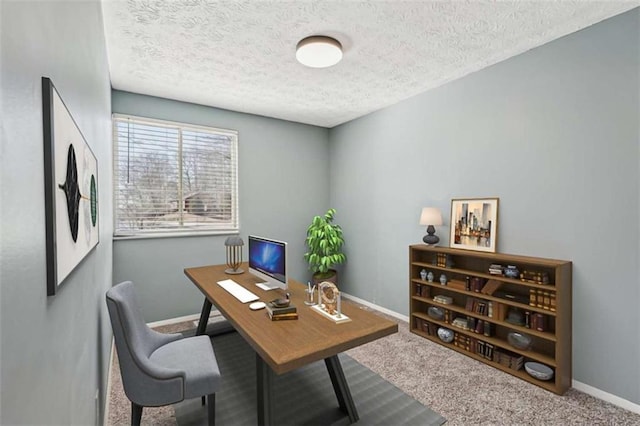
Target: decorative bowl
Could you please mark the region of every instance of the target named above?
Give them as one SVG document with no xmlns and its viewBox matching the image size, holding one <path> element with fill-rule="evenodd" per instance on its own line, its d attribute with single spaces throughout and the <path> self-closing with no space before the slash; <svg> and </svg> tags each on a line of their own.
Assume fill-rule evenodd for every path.
<svg viewBox="0 0 640 426">
<path fill-rule="evenodd" d="M 531 337 L 525 334 L 513 331 L 512 331 L 507 334 L 507 340 L 509 344 L 518 349 L 523 350 L 527 350 L 531 348 L 532 341 Z"/>
<path fill-rule="evenodd" d="M 520 312 L 520 310 L 516 308 L 510 308 L 507 314 L 507 318 L 504 320 L 507 322 L 515 325 L 519 325 L 521 326 L 525 325 L 524 316 L 522 312 Z"/>
<path fill-rule="evenodd" d="M 275 307 L 280 308 L 288 307 L 290 304 L 290 299 L 286 299 L 280 298 L 279 299 L 275 299 L 269 302 Z"/>
<path fill-rule="evenodd" d="M 550 380 L 553 376 L 554 372 L 551 368 L 543 364 L 535 362 L 526 362 L 524 365 L 526 372 L 536 379 L 543 380 Z"/>
<path fill-rule="evenodd" d="M 428 316 L 434 319 L 439 320 L 443 320 L 444 318 L 444 310 L 441 308 L 434 306 L 432 306 L 428 308 L 427 312 Z"/>
<path fill-rule="evenodd" d="M 450 343 L 454 338 L 454 332 L 451 330 L 446 328 L 440 327 L 437 331 L 438 336 L 442 341 L 446 343 Z"/>
</svg>

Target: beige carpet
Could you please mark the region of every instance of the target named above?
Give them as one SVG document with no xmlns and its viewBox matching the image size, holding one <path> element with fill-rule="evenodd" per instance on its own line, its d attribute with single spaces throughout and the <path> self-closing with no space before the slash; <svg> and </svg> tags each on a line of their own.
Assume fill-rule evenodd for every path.
<svg viewBox="0 0 640 426">
<path fill-rule="evenodd" d="M 448 420 L 446 425 L 640 425 L 640 415 L 631 412 L 572 389 L 563 396 L 559 396 L 408 332 L 408 323 L 399 322 L 399 332 L 346 352 L 353 358 Z M 112 380 L 107 425 L 121 425 L 130 424 L 130 404 L 123 392 L 116 360 L 111 371 Z M 142 423 L 148 425 L 176 425 L 173 407 L 144 408 Z M 158 328 L 161 332 L 174 332 L 193 329 L 193 322 Z"/>
</svg>

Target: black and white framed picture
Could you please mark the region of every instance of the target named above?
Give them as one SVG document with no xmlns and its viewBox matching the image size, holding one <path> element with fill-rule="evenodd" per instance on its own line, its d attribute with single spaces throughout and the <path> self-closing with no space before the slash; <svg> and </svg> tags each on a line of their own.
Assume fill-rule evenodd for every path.
<svg viewBox="0 0 640 426">
<path fill-rule="evenodd" d="M 97 187 L 97 160 L 49 77 L 42 77 L 44 156 L 46 238 L 47 284 L 47 295 L 55 295 L 59 287 L 75 268 L 99 242 Z"/>
</svg>

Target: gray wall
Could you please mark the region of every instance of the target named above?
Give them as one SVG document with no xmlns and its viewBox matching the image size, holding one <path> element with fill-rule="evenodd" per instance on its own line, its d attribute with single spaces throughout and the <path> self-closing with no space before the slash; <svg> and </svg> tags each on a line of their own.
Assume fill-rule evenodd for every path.
<svg viewBox="0 0 640 426">
<path fill-rule="evenodd" d="M 95 424 L 99 415 L 94 398 L 98 389 L 103 407 L 111 336 L 104 296 L 112 281 L 112 224 L 110 122 L 110 88 L 100 3 L 96 0 L 80 2 L 15 2 L 3 0 L 0 11 L 2 136 L 0 155 L 1 196 L 0 241 L 1 404 L 0 424 Z M 45 218 L 43 159 L 41 76 L 51 78 L 96 156 L 98 164 L 100 243 L 67 279 L 56 296 L 46 297 L 45 264 Z"/>
<path fill-rule="evenodd" d="M 292 277 L 305 282 L 310 277 L 304 259 L 306 229 L 314 215 L 323 214 L 328 207 L 328 130 L 323 128 L 125 92 L 112 91 L 113 112 L 231 129 L 239 131 L 239 184 L 240 234 L 246 243 L 246 235 L 253 234 L 288 241 L 289 270 Z M 113 273 L 115 282 L 130 280 L 136 283 L 146 321 L 153 321 L 198 313 L 202 306 L 203 297 L 183 273 L 183 268 L 212 264 L 225 263 L 224 241 L 227 235 L 219 236 L 184 237 L 156 239 L 119 240 L 114 243 Z M 244 254 L 246 260 L 247 252 L 245 245 Z"/>
<path fill-rule="evenodd" d="M 500 252 L 573 260 L 573 357 L 574 379 L 640 404 L 640 360 L 638 276 L 639 238 L 639 10 L 634 10 L 403 102 L 330 130 L 330 202 L 340 213 L 338 218 L 345 231 L 348 260 L 341 282 L 346 292 L 404 314 L 408 314 L 408 244 L 419 243 L 426 230 L 418 224 L 421 206 L 439 206 L 445 215 L 445 225 L 437 228 L 443 246 L 448 246 L 450 199 L 461 197 L 500 197 L 497 246 Z"/>
</svg>

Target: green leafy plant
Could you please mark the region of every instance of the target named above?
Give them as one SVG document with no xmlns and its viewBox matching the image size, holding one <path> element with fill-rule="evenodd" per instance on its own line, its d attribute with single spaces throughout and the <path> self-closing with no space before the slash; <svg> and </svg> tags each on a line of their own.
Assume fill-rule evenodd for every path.
<svg viewBox="0 0 640 426">
<path fill-rule="evenodd" d="M 309 250 L 304 256 L 309 265 L 309 269 L 313 272 L 315 278 L 322 279 L 328 278 L 334 274 L 332 268 L 336 265 L 346 262 L 346 256 L 342 251 L 342 247 L 344 243 L 343 232 L 339 225 L 332 223 L 336 212 L 336 209 L 329 209 L 324 216 L 315 216 L 307 230 L 306 244 Z"/>
</svg>

